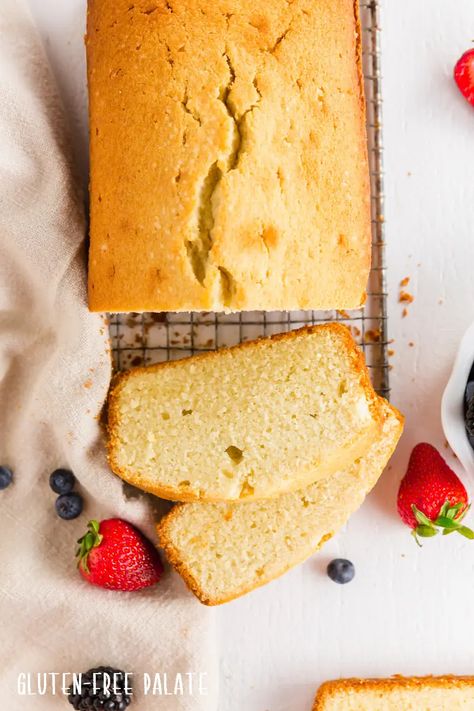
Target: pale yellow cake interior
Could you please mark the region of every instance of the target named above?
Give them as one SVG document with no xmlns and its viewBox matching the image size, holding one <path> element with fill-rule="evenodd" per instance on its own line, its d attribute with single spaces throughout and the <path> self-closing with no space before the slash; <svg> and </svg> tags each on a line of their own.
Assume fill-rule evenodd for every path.
<svg viewBox="0 0 474 711">
<path fill-rule="evenodd" d="M 115 472 L 135 485 L 168 498 L 179 500 L 233 500 L 270 497 L 299 488 L 348 464 L 364 453 L 377 436 L 381 425 L 379 407 L 359 353 L 344 327 L 333 325 L 306 329 L 275 339 L 268 339 L 241 347 L 157 367 L 133 371 L 121 379 L 113 390 L 110 405 L 110 463 Z"/>
<path fill-rule="evenodd" d="M 236 504 L 183 504 L 169 514 L 159 528 L 160 540 L 169 558 L 201 600 L 209 604 L 216 604 L 238 596 L 278 576 L 310 555 L 345 523 L 352 512 L 357 509 L 382 472 L 397 443 L 402 430 L 401 416 L 384 403 L 385 420 L 382 433 L 364 456 L 349 466 L 301 490 L 267 501 L 259 501 Z"/>
</svg>

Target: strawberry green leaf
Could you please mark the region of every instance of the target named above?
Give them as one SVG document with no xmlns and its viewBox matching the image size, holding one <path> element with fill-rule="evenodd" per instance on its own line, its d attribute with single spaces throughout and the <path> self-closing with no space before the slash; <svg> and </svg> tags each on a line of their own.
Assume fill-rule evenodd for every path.
<svg viewBox="0 0 474 711">
<path fill-rule="evenodd" d="M 423 526 L 429 527 L 433 528 L 433 522 L 422 512 L 413 504 L 412 506 L 412 510 L 415 517 L 418 523 L 419 524 Z"/>
<path fill-rule="evenodd" d="M 443 535 L 447 535 L 454 532 L 458 532 L 465 537 L 471 540 L 474 540 L 474 533 L 471 529 L 466 526 L 460 524 L 458 520 L 454 521 L 450 519 L 442 517 L 438 517 L 435 522 L 435 525 L 439 525 L 443 530 Z"/>
<path fill-rule="evenodd" d="M 473 531 L 469 528 L 465 526 L 462 526 L 457 529 L 458 534 L 459 533 L 470 540 L 474 540 L 474 531 Z"/>
<path fill-rule="evenodd" d="M 448 507 L 446 515 L 450 518 L 454 519 L 460 511 L 464 505 L 463 502 L 459 502 L 459 503 L 453 506 Z M 441 511 L 440 514 L 441 516 Z"/>
<path fill-rule="evenodd" d="M 449 511 L 450 513 L 450 505 L 449 500 L 446 500 L 439 512 L 438 516 L 447 516 L 451 517 Z"/>
<path fill-rule="evenodd" d="M 456 519 L 458 522 L 462 521 L 470 509 L 471 505 L 469 504 L 464 510 Z"/>
<path fill-rule="evenodd" d="M 460 523 L 446 516 L 439 516 L 434 522 L 434 526 L 439 526 L 443 528 L 450 529 L 457 529 L 460 527 Z"/>
<path fill-rule="evenodd" d="M 89 523 L 89 527 L 93 534 L 99 534 L 99 527 L 100 525 L 98 521 L 96 520 L 91 520 Z"/>
<path fill-rule="evenodd" d="M 422 524 L 416 527 L 415 531 L 416 535 L 417 535 L 421 537 L 433 537 L 433 536 L 437 535 L 438 531 L 432 526 L 429 526 Z"/>
<path fill-rule="evenodd" d="M 413 504 L 412 510 L 418 524 L 412 533 L 418 545 L 421 545 L 418 539 L 418 536 L 423 538 L 432 537 L 441 532 L 443 536 L 449 535 L 450 533 L 457 532 L 470 540 L 474 540 L 474 531 L 460 523 L 471 506 L 468 506 L 460 513 L 465 504 L 464 502 L 459 502 L 451 506 L 447 499 L 440 509 L 439 515 L 433 522 Z"/>
<path fill-rule="evenodd" d="M 101 544 L 103 537 L 99 532 L 100 523 L 96 520 L 91 520 L 88 524 L 88 529 L 85 535 L 77 541 L 79 545 L 75 555 L 78 557 L 78 567 L 82 568 L 84 572 L 89 573 L 88 563 L 88 559 L 90 552 Z"/>
</svg>

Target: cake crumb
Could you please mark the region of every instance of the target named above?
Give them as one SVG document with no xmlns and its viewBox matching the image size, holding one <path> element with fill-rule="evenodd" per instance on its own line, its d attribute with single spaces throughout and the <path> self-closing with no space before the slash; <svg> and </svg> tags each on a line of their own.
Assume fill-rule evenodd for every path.
<svg viewBox="0 0 474 711">
<path fill-rule="evenodd" d="M 344 310 L 337 310 L 337 312 L 342 318 L 346 319 L 350 319 L 350 315 Z"/>
<path fill-rule="evenodd" d="M 414 300 L 414 296 L 411 294 L 402 290 L 400 290 L 399 297 L 399 302 L 402 303 L 412 303 Z"/>
<path fill-rule="evenodd" d="M 380 329 L 370 329 L 365 332 L 365 337 L 367 341 L 375 343 L 380 341 L 380 335 L 381 337 Z"/>
<path fill-rule="evenodd" d="M 93 383 L 91 379 L 88 379 L 83 383 L 83 387 L 87 389 L 90 389 L 92 387 Z"/>
<path fill-rule="evenodd" d="M 408 315 L 408 311 L 405 307 L 402 312 L 402 318 L 404 318 Z"/>
<path fill-rule="evenodd" d="M 415 345 L 413 341 L 410 341 L 408 344 L 409 347 L 414 347 L 414 345 Z"/>
<path fill-rule="evenodd" d="M 404 287 L 407 286 L 410 280 L 410 278 L 409 276 L 405 276 L 400 282 L 400 287 Z"/>
<path fill-rule="evenodd" d="M 395 350 L 391 349 L 388 349 L 387 353 L 389 358 L 390 357 L 391 357 L 395 355 Z"/>
</svg>

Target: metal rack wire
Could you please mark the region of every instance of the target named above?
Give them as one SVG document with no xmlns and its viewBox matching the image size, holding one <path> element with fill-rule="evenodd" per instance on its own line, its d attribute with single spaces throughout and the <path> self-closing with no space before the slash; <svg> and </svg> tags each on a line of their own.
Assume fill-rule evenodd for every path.
<svg viewBox="0 0 474 711">
<path fill-rule="evenodd" d="M 335 321 L 346 323 L 364 350 L 374 385 L 380 394 L 389 396 L 389 369 L 387 355 L 386 275 L 384 237 L 384 196 L 382 150 L 382 107 L 379 38 L 380 31 L 379 14 L 379 0 L 361 0 L 361 15 L 363 34 L 363 66 L 365 79 L 372 206 L 372 262 L 367 301 L 363 309 L 349 312 L 330 311 L 246 312 L 239 314 L 205 313 L 129 314 L 116 314 L 111 316 L 110 329 L 115 365 L 118 371 L 139 365 L 174 360 L 200 352 L 236 344 L 240 342 L 297 328 L 307 324 Z"/>
</svg>

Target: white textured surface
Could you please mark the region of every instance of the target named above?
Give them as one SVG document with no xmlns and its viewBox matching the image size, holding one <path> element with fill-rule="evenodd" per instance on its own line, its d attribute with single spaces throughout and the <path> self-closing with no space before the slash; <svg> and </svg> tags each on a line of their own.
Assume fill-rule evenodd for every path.
<svg viewBox="0 0 474 711">
<path fill-rule="evenodd" d="M 392 399 L 407 415 L 406 433 L 390 470 L 343 534 L 326 546 L 322 553 L 274 583 L 217 611 L 221 640 L 222 680 L 220 711 L 309 711 L 315 688 L 324 679 L 341 675 L 385 675 L 393 673 L 472 673 L 474 661 L 472 638 L 474 630 L 474 544 L 459 537 L 429 540 L 420 551 L 396 516 L 395 495 L 411 447 L 420 440 L 428 440 L 445 452 L 440 417 L 440 400 L 460 337 L 474 317 L 474 111 L 460 96 L 451 79 L 453 64 L 474 38 L 474 3 L 470 0 L 383 0 L 383 55 L 385 132 L 386 208 L 390 303 L 389 333 L 393 339 Z M 81 38 L 84 0 L 30 0 L 46 40 L 74 125 L 83 129 L 77 144 L 85 166 L 84 117 L 85 95 Z M 353 559 L 358 575 L 351 585 L 338 588 L 323 573 L 326 563 L 337 554 Z M 402 305 L 397 303 L 399 281 L 409 275 L 408 291 L 416 297 L 406 318 L 401 317 Z M 467 479 L 467 486 L 473 491 L 474 481 Z"/>
</svg>

